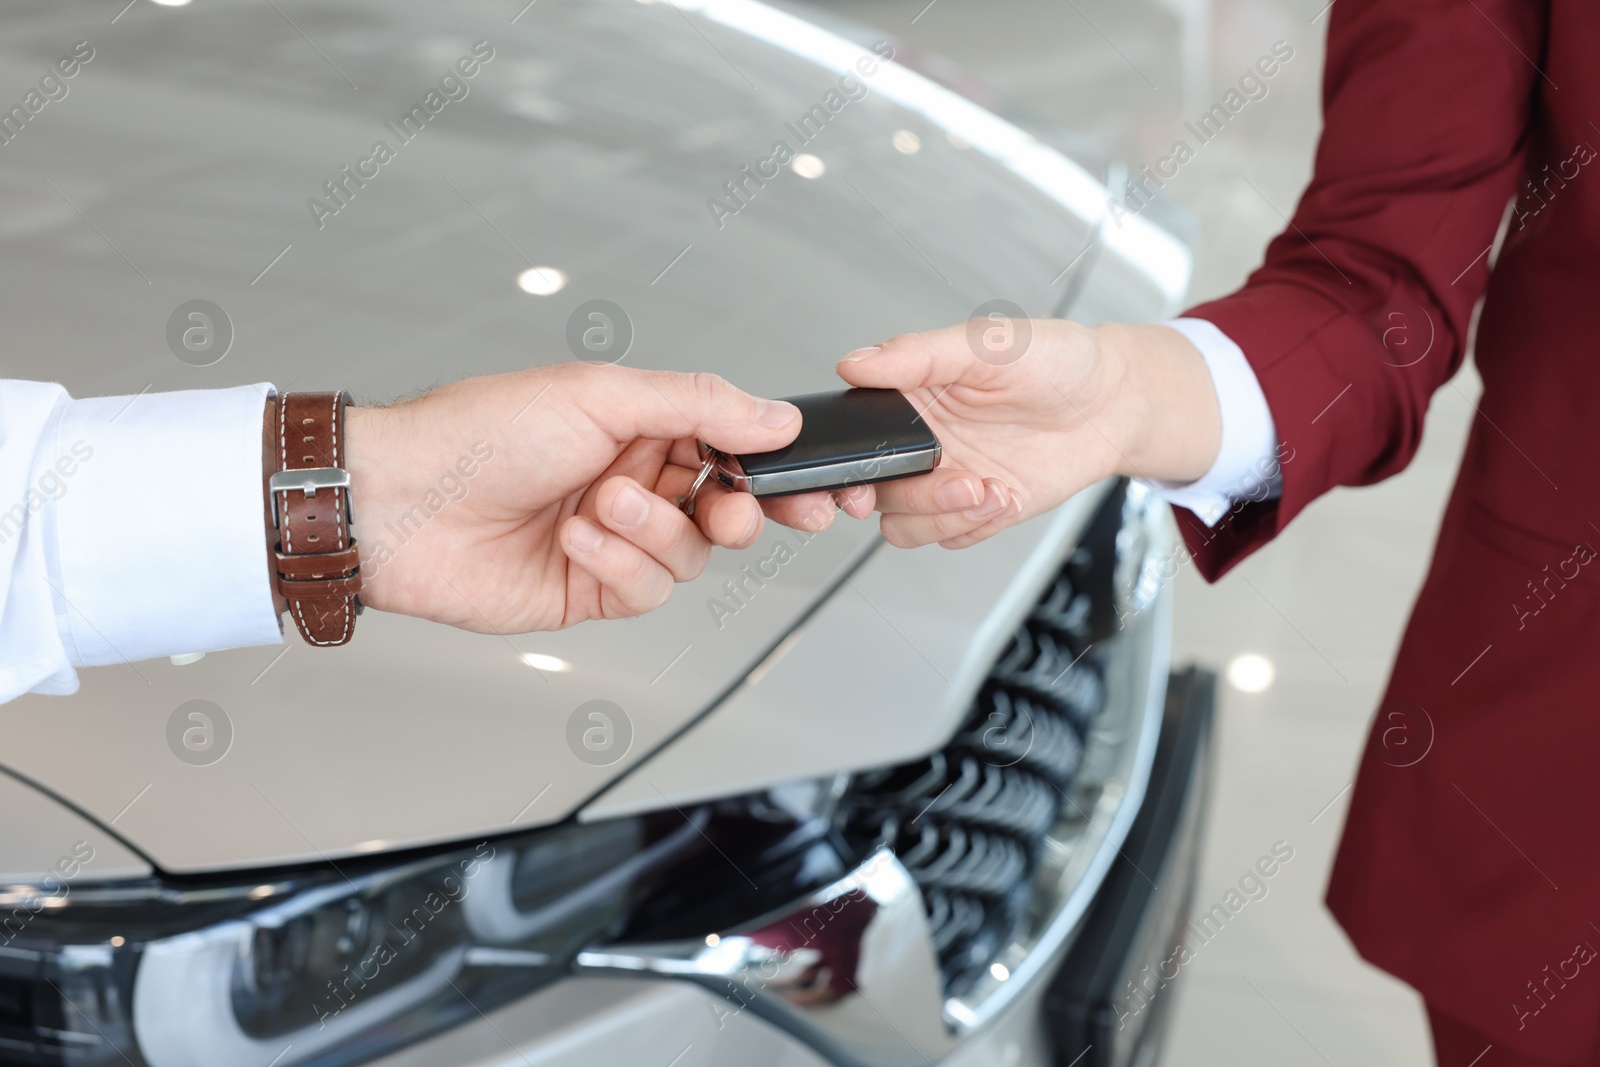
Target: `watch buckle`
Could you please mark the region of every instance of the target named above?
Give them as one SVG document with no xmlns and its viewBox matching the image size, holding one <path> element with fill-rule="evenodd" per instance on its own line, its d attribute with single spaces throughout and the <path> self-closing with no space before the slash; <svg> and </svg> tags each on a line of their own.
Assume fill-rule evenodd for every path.
<svg viewBox="0 0 1600 1067">
<path fill-rule="evenodd" d="M 321 489 L 347 489 L 345 500 L 347 521 L 349 517 L 349 490 L 351 486 L 349 471 L 336 467 L 300 469 L 282 470 L 273 473 L 268 480 L 268 487 L 272 502 L 272 517 L 274 529 L 281 528 L 278 493 L 301 490 L 306 498 L 313 497 Z"/>
</svg>

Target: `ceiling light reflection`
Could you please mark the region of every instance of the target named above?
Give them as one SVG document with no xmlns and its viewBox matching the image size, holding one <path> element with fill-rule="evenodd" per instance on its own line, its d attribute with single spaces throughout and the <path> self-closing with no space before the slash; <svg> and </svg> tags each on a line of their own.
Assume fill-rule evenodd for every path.
<svg viewBox="0 0 1600 1067">
<path fill-rule="evenodd" d="M 1264 656 L 1252 653 L 1238 655 L 1229 664 L 1226 672 L 1229 683 L 1239 690 L 1248 693 L 1259 693 L 1270 687 L 1275 679 L 1275 668 L 1271 660 Z"/>
<path fill-rule="evenodd" d="M 804 178 L 813 179 L 820 177 L 825 173 L 826 167 L 823 161 L 818 157 L 809 153 L 800 153 L 794 157 L 790 165 L 792 170 L 798 175 Z"/>
<path fill-rule="evenodd" d="M 529 652 L 520 654 L 519 659 L 525 665 L 541 671 L 562 672 L 570 671 L 572 667 L 571 663 L 555 656 L 538 653 Z"/>
<path fill-rule="evenodd" d="M 523 271 L 517 276 L 517 285 L 523 291 L 531 295 L 544 296 L 552 295 L 559 292 L 566 286 L 568 278 L 565 272 L 550 266 L 535 266 Z"/>
</svg>

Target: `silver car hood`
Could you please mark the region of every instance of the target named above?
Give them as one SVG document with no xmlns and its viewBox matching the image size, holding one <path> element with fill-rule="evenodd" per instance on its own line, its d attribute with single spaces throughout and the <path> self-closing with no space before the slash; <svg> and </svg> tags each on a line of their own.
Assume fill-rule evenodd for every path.
<svg viewBox="0 0 1600 1067">
<path fill-rule="evenodd" d="M 1138 217 L 1101 227 L 1105 192 L 1081 169 L 1009 124 L 889 63 L 805 145 L 827 168 L 815 181 L 784 169 L 719 221 L 707 203 L 780 140 L 801 147 L 787 125 L 824 100 L 864 49 L 750 0 L 532 4 L 513 20 L 503 3 L 281 1 L 277 5 L 213 2 L 175 9 L 136 5 L 108 25 L 100 4 L 11 3 L 0 16 L 0 69 L 31 79 L 84 39 L 96 54 L 0 158 L 0 268 L 7 296 L 5 376 L 63 381 L 77 396 L 258 383 L 387 399 L 446 380 L 568 359 L 567 321 L 581 302 L 601 297 L 623 307 L 636 331 L 628 364 L 720 372 L 748 390 L 776 396 L 830 388 L 840 353 L 903 330 L 959 320 L 998 295 L 1043 316 L 1071 297 L 1076 317 L 1149 317 L 1171 311 L 1187 282 L 1188 254 Z M 143 859 L 175 873 L 289 863 L 462 839 L 562 820 L 639 768 L 597 811 L 645 808 L 811 772 L 897 760 L 932 748 L 953 725 L 978 652 L 1015 594 L 1022 562 L 1058 555 L 1084 505 L 1069 504 L 1067 517 L 1032 522 L 956 567 L 935 567 L 938 549 L 895 561 L 869 523 L 846 522 L 811 540 L 773 529 L 748 553 L 723 555 L 654 616 L 543 635 L 488 637 L 370 612 L 346 649 L 258 648 L 211 654 L 185 667 L 164 661 L 86 670 L 73 697 L 26 697 L 0 709 L 0 766 L 111 830 Z M 872 680 L 856 710 L 874 723 L 855 737 L 780 731 L 784 755 L 723 729 L 652 777 L 650 759 L 709 736 L 695 728 L 833 594 L 865 598 L 838 623 L 890 622 L 860 644 L 884 640 L 929 604 L 937 582 L 937 633 L 903 635 L 951 662 L 937 701 L 892 701 L 893 673 Z M 370 150 L 480 40 L 493 49 L 462 100 L 450 102 L 321 228 L 306 202 Z M 220 304 L 236 329 L 232 350 L 215 366 L 190 367 L 168 352 L 164 325 L 175 307 L 197 297 Z M 198 767 L 169 748 L 168 720 L 193 699 L 220 707 L 233 732 L 225 757 Z M 622 710 L 631 738 L 600 758 L 582 749 L 583 706 L 599 699 Z M 837 695 L 830 723 L 848 719 L 856 681 L 808 653 L 815 692 Z M 513 280 L 532 264 L 559 267 L 571 282 L 554 296 L 526 296 Z M 896 151 L 897 130 L 917 132 L 920 152 Z M 181 466 L 159 474 L 184 491 Z"/>
</svg>

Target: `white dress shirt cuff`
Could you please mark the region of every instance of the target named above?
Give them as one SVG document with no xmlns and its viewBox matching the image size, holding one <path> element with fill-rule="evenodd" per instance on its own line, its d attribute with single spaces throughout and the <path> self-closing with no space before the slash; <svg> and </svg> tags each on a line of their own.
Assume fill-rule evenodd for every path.
<svg viewBox="0 0 1600 1067">
<path fill-rule="evenodd" d="M 1281 495 L 1282 479 L 1278 456 L 1279 443 L 1272 415 L 1256 375 L 1239 346 L 1209 320 L 1180 317 L 1163 324 L 1183 334 L 1199 350 L 1208 369 L 1219 403 L 1221 419 L 1221 443 L 1214 463 L 1200 479 L 1185 484 L 1140 480 L 1172 504 L 1188 508 L 1210 527 L 1220 521 L 1236 501 L 1273 499 Z"/>
<path fill-rule="evenodd" d="M 265 384 L 226 389 L 73 400 L 63 405 L 52 448 L 40 449 L 38 462 L 55 463 L 64 488 L 48 513 L 54 536 L 58 623 L 70 662 L 78 667 L 281 642 L 284 634 L 274 604 L 266 554 L 262 481 L 262 417 L 273 387 Z"/>
<path fill-rule="evenodd" d="M 77 690 L 77 677 L 69 665 L 55 621 L 58 613 L 46 541 L 39 526 L 63 484 L 59 472 L 53 469 L 54 455 L 41 463 L 40 454 L 69 397 L 60 385 L 27 381 L 0 381 L 0 521 L 0 702 L 27 692 L 69 693 Z M 41 467 L 49 469 L 48 478 L 35 474 Z"/>
</svg>

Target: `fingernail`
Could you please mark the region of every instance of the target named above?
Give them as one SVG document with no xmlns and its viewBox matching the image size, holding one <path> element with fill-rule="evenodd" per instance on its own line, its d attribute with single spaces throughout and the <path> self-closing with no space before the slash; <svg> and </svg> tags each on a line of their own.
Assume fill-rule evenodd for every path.
<svg viewBox="0 0 1600 1067">
<path fill-rule="evenodd" d="M 574 547 L 583 552 L 593 552 L 601 546 L 603 538 L 599 529 L 586 520 L 580 519 L 571 524 L 570 539 Z"/>
<path fill-rule="evenodd" d="M 961 479 L 948 482 L 939 488 L 936 495 L 937 501 L 942 508 L 948 511 L 969 509 L 981 504 L 983 497 L 983 489 L 980 484 L 970 479 Z"/>
<path fill-rule="evenodd" d="M 798 413 L 798 409 L 789 402 L 759 399 L 756 408 L 756 418 L 758 423 L 764 427 L 777 428 L 787 425 Z"/>
<path fill-rule="evenodd" d="M 752 542 L 756 536 L 762 520 L 762 513 L 757 509 L 744 533 L 736 543 L 735 547 L 743 548 Z"/>
<path fill-rule="evenodd" d="M 632 486 L 625 486 L 616 496 L 612 509 L 613 517 L 618 524 L 627 527 L 636 527 L 645 521 L 649 512 L 649 506 L 640 490 Z"/>
<path fill-rule="evenodd" d="M 851 352 L 844 358 L 843 362 L 856 362 L 861 361 L 878 354 L 883 350 L 881 344 L 857 349 Z"/>
<path fill-rule="evenodd" d="M 1009 504 L 1005 494 L 996 484 L 986 483 L 986 489 L 982 504 L 965 512 L 968 516 L 974 519 L 989 518 L 1002 510 Z"/>
</svg>

